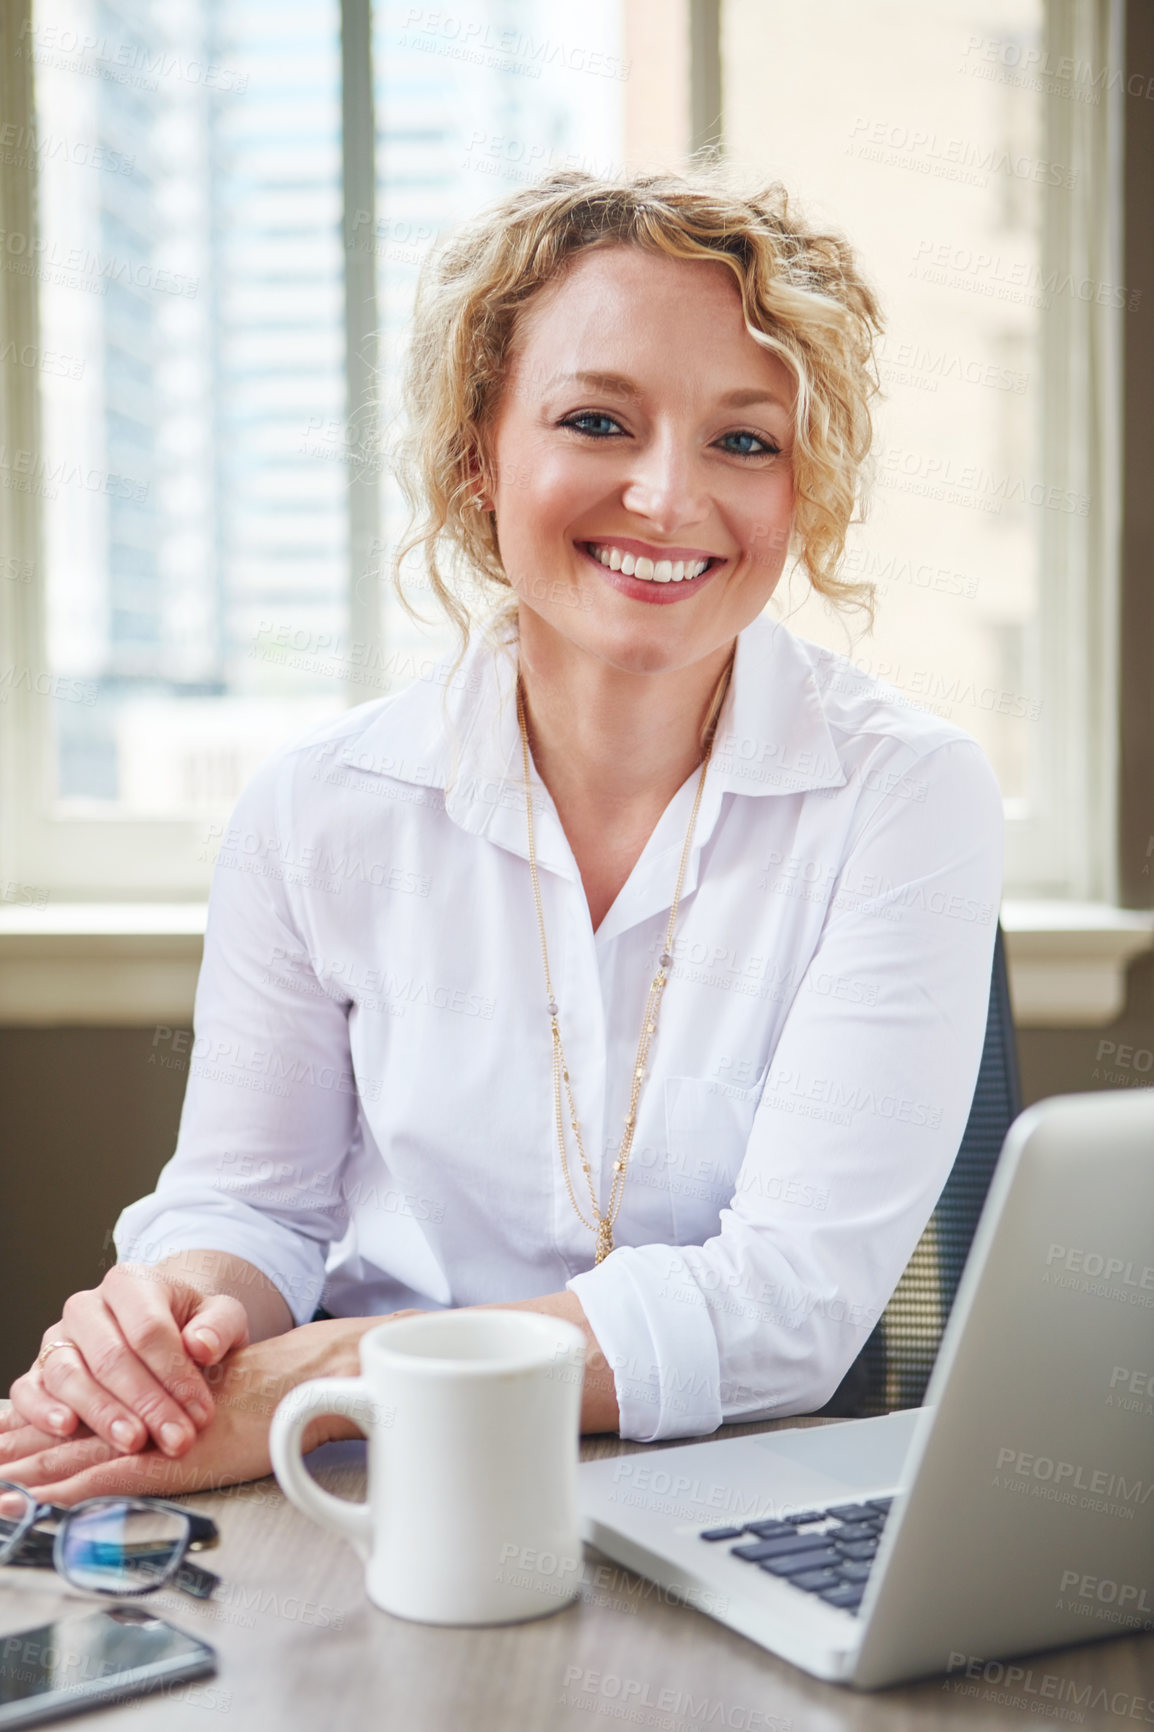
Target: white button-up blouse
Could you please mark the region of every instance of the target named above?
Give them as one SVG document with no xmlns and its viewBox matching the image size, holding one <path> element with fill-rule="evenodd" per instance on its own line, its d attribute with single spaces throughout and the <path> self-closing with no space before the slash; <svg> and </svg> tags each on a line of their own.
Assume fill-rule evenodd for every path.
<svg viewBox="0 0 1154 1732">
<path fill-rule="evenodd" d="M 975 1084 L 985 1025 L 1001 870 L 1002 808 L 994 776 L 974 739 L 763 615 L 741 633 L 690 851 L 670 971 L 640 1101 L 613 1251 L 601 1264 L 567 1193 L 556 1142 L 549 1018 L 530 874 L 512 655 L 478 633 L 456 674 L 447 658 L 398 695 L 359 706 L 274 755 L 244 793 L 224 834 L 214 876 L 179 1142 L 153 1193 L 124 1211 L 115 1236 L 120 1257 L 148 1262 L 194 1247 L 247 1258 L 278 1286 L 299 1323 L 323 1303 L 336 1316 L 463 1306 L 574 1290 L 614 1371 L 623 1436 L 641 1441 L 707 1433 L 726 1421 L 809 1412 L 826 1402 L 877 1321 L 930 1215 L 960 1143 Z M 607 1201 L 628 1105 L 642 1012 L 665 932 L 698 771 L 674 795 L 611 909 L 594 932 L 580 876 L 548 791 L 533 772 L 537 849 L 551 968 L 574 1098 L 601 1205 Z M 579 1158 L 570 1139 L 574 1193 L 591 1215 Z"/>
</svg>

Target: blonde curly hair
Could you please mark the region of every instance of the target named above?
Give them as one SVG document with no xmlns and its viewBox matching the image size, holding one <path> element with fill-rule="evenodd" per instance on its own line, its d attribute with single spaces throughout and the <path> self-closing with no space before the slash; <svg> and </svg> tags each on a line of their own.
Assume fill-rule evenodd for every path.
<svg viewBox="0 0 1154 1732">
<path fill-rule="evenodd" d="M 488 473 L 486 441 L 508 372 L 519 314 L 540 290 L 560 277 L 575 256 L 587 249 L 624 243 L 675 258 L 717 260 L 735 273 L 749 334 L 787 366 L 796 384 L 793 553 L 815 589 L 837 606 L 873 612 L 873 584 L 844 581 L 837 574 L 847 530 L 862 496 L 865 463 L 872 439 L 870 402 L 878 389 L 873 344 L 882 327 L 878 303 L 844 238 L 808 226 L 777 182 L 741 193 L 725 169 L 707 165 L 683 175 L 654 172 L 607 180 L 578 171 L 556 172 L 513 194 L 454 232 L 426 262 L 419 282 L 404 390 L 407 427 L 394 449 L 394 466 L 411 515 L 392 569 L 402 604 L 420 619 L 405 590 L 400 565 L 413 549 L 422 549 L 429 586 L 467 645 L 471 614 L 462 590 L 445 576 L 507 591 L 507 613 L 516 603 L 500 557 L 493 514 L 467 509 L 480 478 Z"/>
</svg>

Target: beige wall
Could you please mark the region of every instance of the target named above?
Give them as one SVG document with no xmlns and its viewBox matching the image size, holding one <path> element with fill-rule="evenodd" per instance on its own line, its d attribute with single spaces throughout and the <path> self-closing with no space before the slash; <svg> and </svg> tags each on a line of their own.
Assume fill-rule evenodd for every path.
<svg viewBox="0 0 1154 1732">
<path fill-rule="evenodd" d="M 70 1290 L 96 1283 L 111 1252 L 109 1236 L 121 1206 L 147 1190 L 174 1146 L 185 1074 L 157 1065 L 151 1029 L 4 1029 L 0 1030 L 0 1146 L 4 1183 L 0 1222 L 0 1314 L 6 1322 L 0 1342 L 0 1391 L 26 1366 Z M 1109 1029 L 1020 1030 L 1019 1044 L 1025 1104 L 1055 1093 L 1150 1084 L 1154 1076 L 1141 1068 L 1154 1060 L 1154 956 L 1133 966 L 1125 1014 Z M 1098 1054 L 1108 1040 L 1122 1052 L 1122 1062 Z"/>
<path fill-rule="evenodd" d="M 28 1029 L 0 1028 L 0 1168 L 4 1175 L 0 1215 L 0 1393 L 24 1369 L 69 1292 L 99 1281 L 103 1260 L 112 1256 L 109 1236 L 121 1207 L 150 1188 L 175 1142 L 185 1075 L 150 1065 L 152 1029 Z"/>
<path fill-rule="evenodd" d="M 689 0 L 628 0 L 625 9 L 625 58 L 631 70 L 625 114 L 625 153 L 627 169 L 669 169 L 685 159 L 690 129 L 689 50 L 690 37 Z"/>
</svg>

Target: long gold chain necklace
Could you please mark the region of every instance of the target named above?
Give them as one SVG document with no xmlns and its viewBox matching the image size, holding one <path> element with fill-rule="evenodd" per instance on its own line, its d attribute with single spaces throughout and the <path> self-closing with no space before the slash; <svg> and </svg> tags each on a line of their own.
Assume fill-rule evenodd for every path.
<svg viewBox="0 0 1154 1732">
<path fill-rule="evenodd" d="M 603 1214 L 599 1209 L 590 1164 L 583 1143 L 558 1021 L 559 1008 L 552 984 L 536 859 L 529 747 L 522 682 L 517 674 L 517 710 L 521 735 L 530 865 L 544 970 L 552 1043 L 552 1062 L 556 1131 L 567 1192 L 580 1221 L 595 1234 L 595 1264 L 599 1264 L 614 1248 L 613 1229 L 619 1210 L 636 1124 L 637 1106 L 652 1040 L 656 1032 L 659 1007 L 673 959 L 673 942 L 679 903 L 694 830 L 713 747 L 714 732 L 710 730 L 681 857 L 664 946 L 648 994 L 633 1073 L 631 1095 L 621 1145 L 615 1162 L 609 1203 Z M 567 1155 L 562 1100 L 562 1083 L 568 1104 L 570 1121 L 590 1197 L 593 1221 L 587 1220 L 575 1196 Z M 711 707 L 714 723 L 721 704 L 717 692 Z M 721 677 L 727 685 L 733 661 Z M 717 690 L 724 696 L 723 683 Z"/>
</svg>

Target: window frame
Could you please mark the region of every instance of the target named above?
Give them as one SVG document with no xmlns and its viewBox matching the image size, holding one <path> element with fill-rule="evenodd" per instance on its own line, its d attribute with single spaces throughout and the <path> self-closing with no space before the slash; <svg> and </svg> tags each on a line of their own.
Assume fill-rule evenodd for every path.
<svg viewBox="0 0 1154 1732">
<path fill-rule="evenodd" d="M 1042 322 L 1041 370 L 1046 394 L 1041 410 L 1040 471 L 1047 485 L 1089 500 L 1085 518 L 1052 510 L 1042 512 L 1040 566 L 1043 575 L 1036 626 L 1043 711 L 1047 718 L 1040 739 L 1035 814 L 1007 819 L 1005 877 L 1008 895 L 1115 903 L 1118 895 L 1118 641 L 1121 579 L 1123 307 L 1108 304 L 1120 292 L 1125 300 L 1124 247 L 1123 79 L 1108 79 L 1099 104 L 1078 102 L 1053 90 L 1046 101 L 1046 159 L 1070 165 L 1075 186 L 1044 188 L 1042 276 L 1105 289 L 1105 304 L 1058 292 Z M 1116 70 L 1125 66 L 1124 0 L 1045 0 L 1045 65 L 1069 62 Z M 1070 355 L 1088 356 L 1089 366 L 1070 367 Z M 1072 800 L 1078 821 L 1066 818 Z"/>
<path fill-rule="evenodd" d="M 1038 624 L 1044 716 L 1037 813 L 1007 820 L 1007 894 L 1112 903 L 1117 895 L 1118 645 L 1122 451 L 1121 426 L 1122 311 L 1057 295 L 1043 325 L 1048 392 L 1041 469 L 1048 483 L 1090 495 L 1087 518 L 1044 512 L 1042 560 L 1046 589 Z M 16 665 L 34 676 L 0 703 L 0 895 L 12 903 L 202 901 L 211 865 L 206 818 L 166 819 L 58 814 L 49 810 L 52 784 L 50 702 L 31 687 L 47 683 L 41 503 L 34 494 L 9 491 L 4 554 L 32 572 L 32 581 L 0 583 L 0 636 Z M 341 0 L 347 415 L 349 434 L 349 597 L 351 637 L 381 649 L 384 625 L 372 551 L 381 544 L 381 503 L 374 463 L 356 463 L 355 454 L 378 449 L 373 403 L 378 351 L 379 286 L 374 249 L 355 247 L 356 223 L 374 233 L 375 185 L 371 0 Z M 1082 200 L 1055 189 L 1047 194 L 1043 271 L 1123 282 L 1122 90 L 1106 88 L 1098 105 L 1047 98 L 1048 155 L 1077 167 Z M 1047 48 L 1101 65 L 1123 65 L 1124 0 L 1046 0 Z M 689 0 L 691 121 L 698 144 L 712 137 L 711 115 L 722 110 L 716 39 L 723 7 L 717 0 Z M 33 119 L 33 61 L 11 49 L 31 27 L 32 0 L 19 0 L 10 10 L 0 87 L 4 112 L 21 128 Z M 41 422 L 35 369 L 12 366 L 0 413 L 0 439 L 9 453 L 40 450 Z M 35 346 L 39 335 L 36 279 L 0 271 L 0 343 Z M 35 166 L 0 165 L 0 229 L 21 234 L 34 233 Z M 1056 363 L 1071 353 L 1087 353 L 1092 365 L 1078 372 Z M 350 686 L 350 703 L 365 694 Z"/>
<path fill-rule="evenodd" d="M 91 814 L 71 802 L 53 811 L 53 740 L 48 697 L 32 688 L 52 685 L 46 650 L 43 515 L 35 495 L 15 492 L 1 553 L 32 573 L 31 582 L 0 582 L 0 640 L 19 673 L 28 668 L 31 678 L 0 701 L 0 899 L 24 907 L 55 903 L 203 903 L 212 871 L 212 819 Z M 343 233 L 345 258 L 345 359 L 349 552 L 346 576 L 350 638 L 368 646 L 375 666 L 383 632 L 378 584 L 366 581 L 381 534 L 376 464 L 357 455 L 376 452 L 377 290 L 375 249 L 355 247 L 356 221 L 375 230 L 374 119 L 371 52 L 371 0 L 341 0 Z M 13 49 L 31 35 L 33 0 L 14 0 L 4 34 L 7 49 L 0 72 L 0 109 L 25 137 L 35 121 L 33 59 Z M 41 451 L 42 422 L 35 370 L 17 367 L 0 404 L 0 442 L 11 453 Z M 0 270 L 0 344 L 15 343 L 17 354 L 39 345 L 39 306 L 35 278 Z M 0 232 L 35 235 L 36 172 L 31 152 L 26 166 L 0 163 Z M 349 681 L 344 694 L 350 704 L 366 695 Z"/>
</svg>

